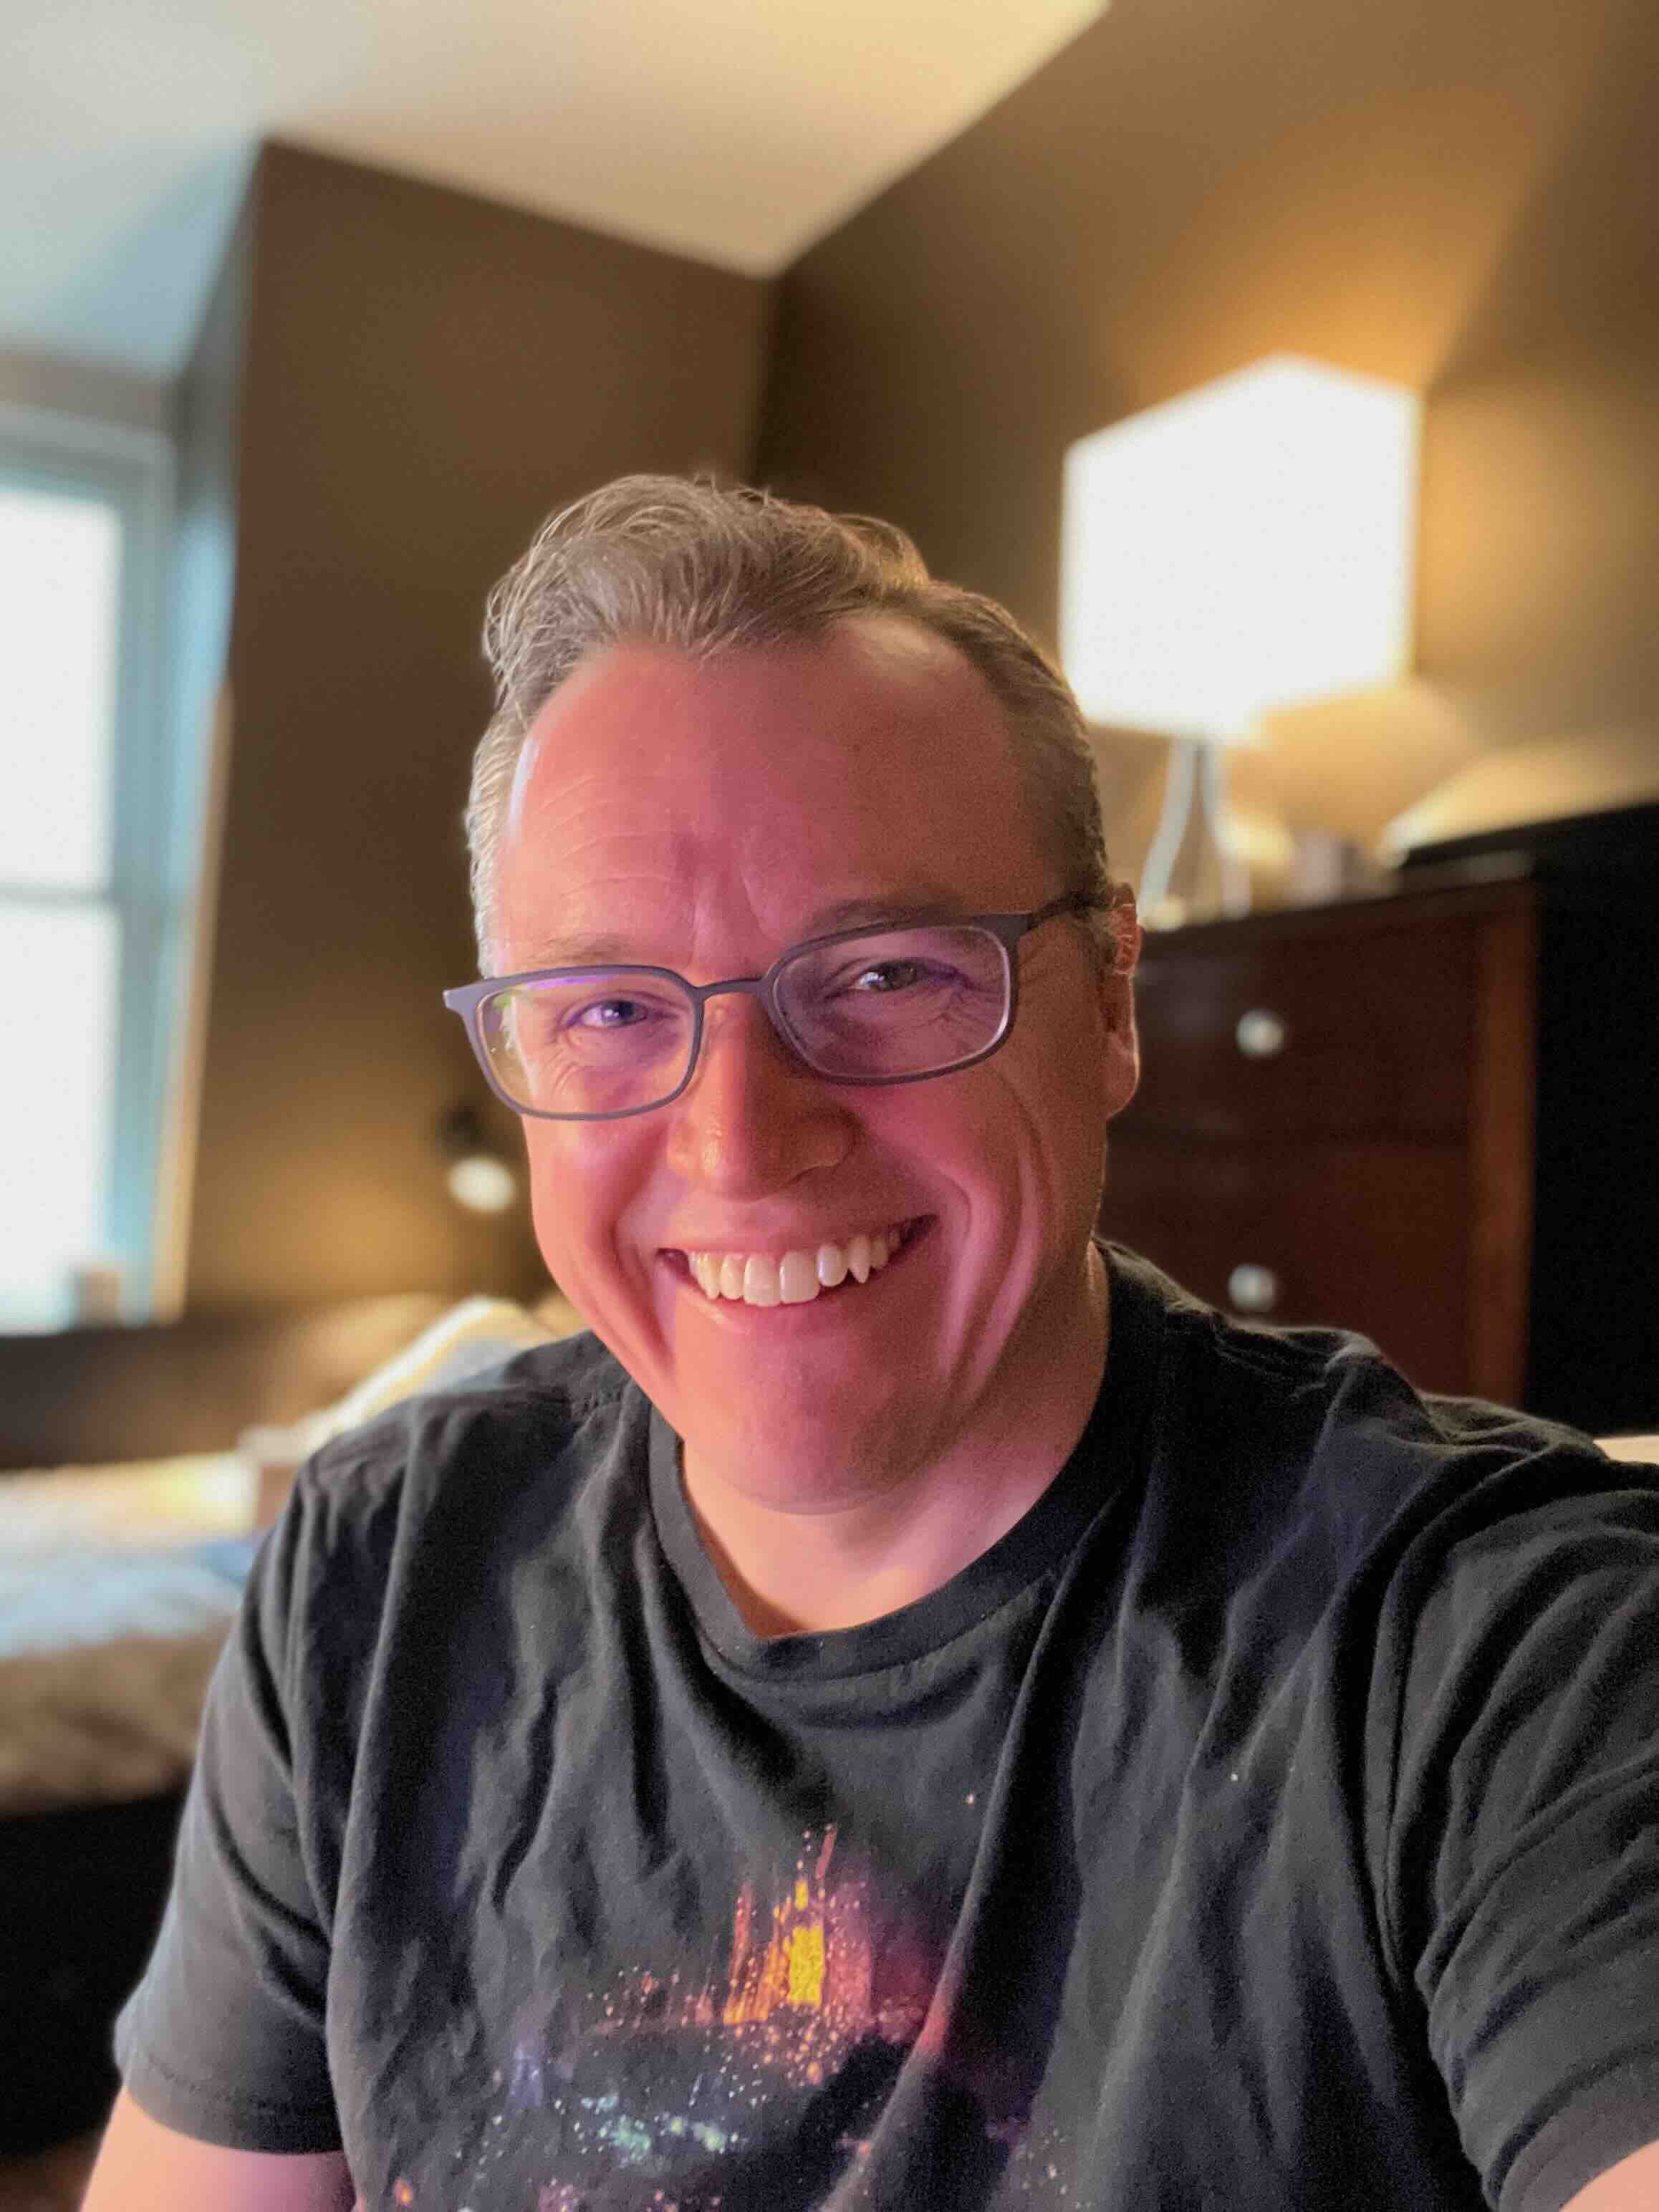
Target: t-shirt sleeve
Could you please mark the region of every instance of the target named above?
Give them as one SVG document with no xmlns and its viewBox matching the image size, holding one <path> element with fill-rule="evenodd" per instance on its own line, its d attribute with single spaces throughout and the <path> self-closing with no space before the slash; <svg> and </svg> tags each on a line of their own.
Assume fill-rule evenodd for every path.
<svg viewBox="0 0 1659 2212">
<path fill-rule="evenodd" d="M 194 2138 L 234 2148 L 289 2153 L 333 2149 L 340 2142 L 325 2050 L 325 1923 L 300 1808 L 289 1720 L 298 1687 L 290 1618 L 298 1516 L 291 1510 L 258 1558 L 241 1611 L 210 1684 L 198 1762 L 183 1816 L 173 1886 L 151 1962 L 117 2025 L 116 2051 L 128 2092 L 151 2117 Z"/>
<path fill-rule="evenodd" d="M 1493 1517 L 1472 1499 L 1413 1618 L 1401 1668 L 1394 1791 L 1383 1876 L 1384 1909 L 1404 1972 L 1413 1981 L 1463 2145 L 1499 2212 L 1555 2212 L 1592 2178 L 1659 2135 L 1659 1475 L 1631 1471 L 1630 1486 L 1541 1501 Z"/>
</svg>

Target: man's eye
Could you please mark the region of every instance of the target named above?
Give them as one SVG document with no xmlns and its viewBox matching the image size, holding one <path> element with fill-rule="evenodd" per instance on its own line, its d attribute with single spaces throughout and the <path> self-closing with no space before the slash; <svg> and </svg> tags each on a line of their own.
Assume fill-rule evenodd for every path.
<svg viewBox="0 0 1659 2212">
<path fill-rule="evenodd" d="M 952 972 L 936 964 L 912 959 L 896 959 L 871 964 L 859 970 L 851 977 L 848 988 L 859 994 L 890 994 L 927 985 L 946 985 L 953 980 Z"/>
<path fill-rule="evenodd" d="M 592 1030 L 611 1030 L 637 1025 L 649 1018 L 653 1010 L 643 1001 L 633 999 L 611 998 L 589 1003 L 574 1010 L 570 1018 L 572 1025 Z"/>
</svg>

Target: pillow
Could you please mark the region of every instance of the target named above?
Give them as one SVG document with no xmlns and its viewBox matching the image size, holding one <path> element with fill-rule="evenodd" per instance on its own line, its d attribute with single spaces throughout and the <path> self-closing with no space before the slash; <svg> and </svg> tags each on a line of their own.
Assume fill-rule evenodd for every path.
<svg viewBox="0 0 1659 2212">
<path fill-rule="evenodd" d="M 1598 1438 L 1599 1448 L 1615 1460 L 1634 1463 L 1659 1465 L 1659 1433 Z"/>
<path fill-rule="evenodd" d="M 392 1405 L 423 1392 L 456 1387 L 519 1352 L 576 1333 L 586 1326 L 574 1306 L 556 1293 L 532 1312 L 512 1302 L 476 1295 L 446 1313 L 396 1355 L 372 1372 L 336 1404 L 289 1428 L 257 1428 L 244 1432 L 237 1449 L 254 1466 L 257 1486 L 256 1527 L 267 1527 L 280 1511 L 301 1461 L 334 1437 L 363 1425 Z"/>
<path fill-rule="evenodd" d="M 565 1301 L 568 1325 L 554 1328 L 516 1304 L 478 1295 L 459 1304 L 319 1416 L 319 1443 L 367 1422 L 393 1404 L 427 1391 L 455 1387 L 517 1352 L 577 1331 L 583 1324 Z"/>
</svg>

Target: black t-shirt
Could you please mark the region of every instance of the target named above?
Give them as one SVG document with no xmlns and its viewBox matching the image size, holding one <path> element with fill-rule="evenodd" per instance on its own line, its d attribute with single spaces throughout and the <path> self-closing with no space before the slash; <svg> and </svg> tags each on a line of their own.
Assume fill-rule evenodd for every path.
<svg viewBox="0 0 1659 2212">
<path fill-rule="evenodd" d="M 129 2088 L 155 2117 L 200 2139 L 272 2151 L 343 2148 L 370 2212 L 1332 2212 L 1470 2206 L 1548 2212 L 1659 2127 L 1659 1471 L 1613 1466 L 1572 1434 L 1478 1404 L 1419 1398 L 1359 1339 L 1235 1326 L 1115 1250 L 1109 1377 L 1078 1450 L 1025 1519 L 938 1592 L 846 1632 L 759 1639 L 744 1628 L 694 1533 L 665 1425 L 591 1337 L 522 1355 L 487 1381 L 400 1407 L 311 1462 L 261 1559 L 213 1690 L 167 1925 L 118 2036 Z"/>
</svg>

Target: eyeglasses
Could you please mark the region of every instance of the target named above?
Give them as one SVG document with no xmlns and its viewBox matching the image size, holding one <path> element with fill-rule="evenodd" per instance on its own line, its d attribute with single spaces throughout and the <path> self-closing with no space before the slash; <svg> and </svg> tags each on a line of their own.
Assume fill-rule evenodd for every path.
<svg viewBox="0 0 1659 2212">
<path fill-rule="evenodd" d="M 520 1114 L 557 1120 L 621 1119 L 668 1103 L 687 1087 L 697 1062 L 708 1000 L 737 993 L 757 999 L 781 1039 L 811 1071 L 839 1085 L 882 1085 L 923 1080 L 959 1071 L 990 1056 L 1011 1034 L 1018 1004 L 1017 944 L 1053 918 L 1101 908 L 1099 896 L 1075 893 L 1027 913 L 845 929 L 791 946 L 763 974 L 695 986 L 673 970 L 644 964 L 554 968 L 488 979 L 444 992 L 444 1003 L 462 1018 L 480 1065 L 495 1094 Z"/>
</svg>

